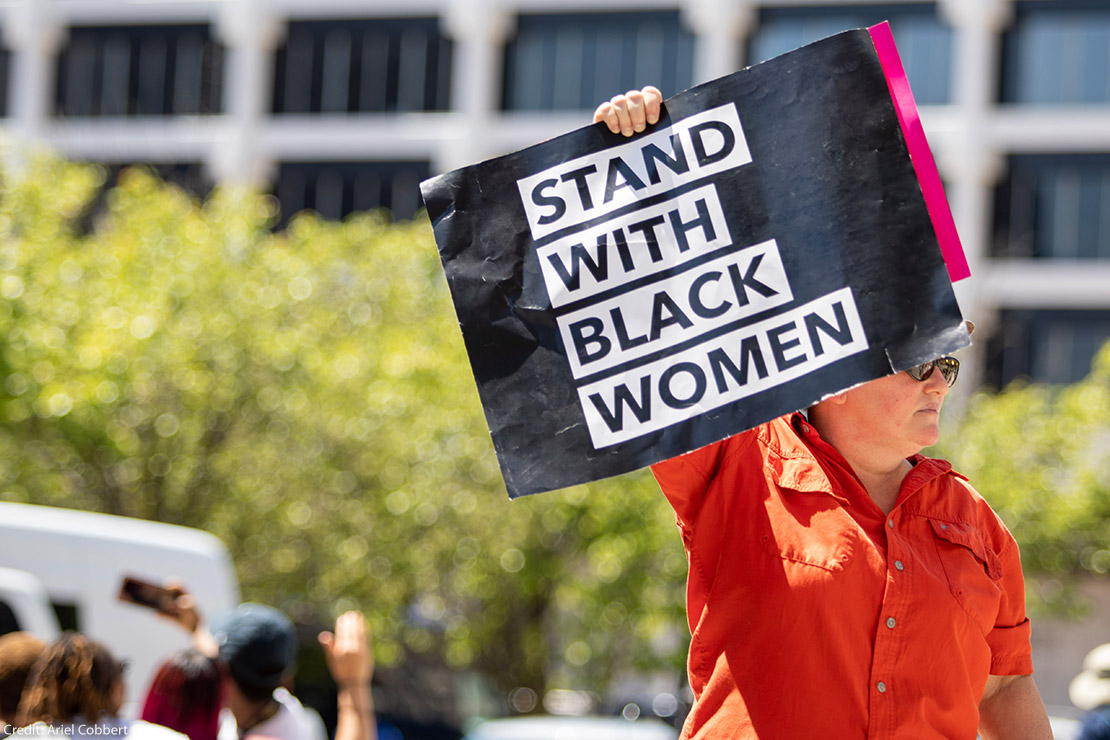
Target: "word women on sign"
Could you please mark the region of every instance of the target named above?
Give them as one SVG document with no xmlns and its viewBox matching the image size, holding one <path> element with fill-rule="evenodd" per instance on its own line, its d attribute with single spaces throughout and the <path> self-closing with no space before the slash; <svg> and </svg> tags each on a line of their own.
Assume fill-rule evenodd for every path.
<svg viewBox="0 0 1110 740">
<path fill-rule="evenodd" d="M 679 423 L 715 408 L 782 384 L 867 348 L 867 342 L 850 288 L 845 288 L 753 325 L 738 329 L 629 371 L 579 388 L 579 395 L 592 439 L 599 448 L 616 444 Z"/>
</svg>

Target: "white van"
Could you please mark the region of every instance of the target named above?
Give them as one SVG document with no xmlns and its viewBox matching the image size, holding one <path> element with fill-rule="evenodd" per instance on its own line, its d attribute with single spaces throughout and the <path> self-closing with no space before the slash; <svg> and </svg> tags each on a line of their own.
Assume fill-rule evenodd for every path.
<svg viewBox="0 0 1110 740">
<path fill-rule="evenodd" d="M 0 567 L 0 634 L 21 630 L 30 632 L 45 640 L 53 639 L 59 633 L 57 616 L 51 607 L 49 596 L 42 582 L 30 573 L 24 571 Z"/>
<path fill-rule="evenodd" d="M 0 502 L 0 631 L 27 630 L 51 641 L 61 630 L 74 629 L 106 644 L 117 657 L 128 660 L 126 715 L 136 714 L 154 673 L 166 654 L 190 644 L 186 633 L 151 610 L 118 600 L 122 579 L 128 575 L 159 583 L 172 576 L 180 579 L 193 592 L 203 613 L 209 616 L 239 605 L 239 588 L 229 554 L 221 541 L 209 533 L 189 528 L 122 517 L 56 508 Z"/>
</svg>

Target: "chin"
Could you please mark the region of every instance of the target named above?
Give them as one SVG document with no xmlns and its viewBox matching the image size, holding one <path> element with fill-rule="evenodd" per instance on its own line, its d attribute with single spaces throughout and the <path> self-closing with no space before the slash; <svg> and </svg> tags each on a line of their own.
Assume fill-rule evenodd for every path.
<svg viewBox="0 0 1110 740">
<path fill-rule="evenodd" d="M 912 441 L 917 447 L 916 453 L 923 449 L 935 445 L 940 439 L 939 428 L 934 424 L 927 427 L 919 429 L 918 433 L 912 436 Z"/>
<path fill-rule="evenodd" d="M 922 449 L 935 445 L 939 440 L 939 431 L 922 435 L 919 439 L 919 448 L 918 453 Z"/>
</svg>

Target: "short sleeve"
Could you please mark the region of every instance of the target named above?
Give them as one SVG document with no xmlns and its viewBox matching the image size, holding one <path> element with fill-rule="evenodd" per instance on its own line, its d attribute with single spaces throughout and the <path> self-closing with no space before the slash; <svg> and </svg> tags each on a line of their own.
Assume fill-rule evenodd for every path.
<svg viewBox="0 0 1110 740">
<path fill-rule="evenodd" d="M 1031 627 L 1026 615 L 1024 582 L 1018 546 L 1007 530 L 1006 544 L 999 554 L 1001 561 L 1001 577 L 999 584 L 1002 594 L 996 625 L 987 636 L 987 642 L 991 650 L 991 664 L 990 673 L 994 675 L 1029 675 L 1033 673 L 1031 650 Z"/>
</svg>

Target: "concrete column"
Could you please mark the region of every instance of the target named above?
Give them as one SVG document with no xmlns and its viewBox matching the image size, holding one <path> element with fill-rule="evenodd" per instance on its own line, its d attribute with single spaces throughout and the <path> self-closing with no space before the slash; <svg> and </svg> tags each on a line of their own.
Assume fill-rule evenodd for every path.
<svg viewBox="0 0 1110 740">
<path fill-rule="evenodd" d="M 275 16 L 270 0 L 227 0 L 217 20 L 216 29 L 219 40 L 227 46 L 223 99 L 225 129 L 214 149 L 208 164 L 210 172 L 218 181 L 264 183 L 268 180 L 273 164 L 261 144 L 265 121 L 270 114 L 274 52 L 285 31 L 284 22 Z"/>
<path fill-rule="evenodd" d="M 1011 0 L 941 0 L 940 10 L 953 28 L 955 42 L 952 87 L 957 127 L 948 147 L 949 155 L 943 158 L 944 174 L 956 191 L 952 204 L 972 269 L 980 265 L 987 254 L 990 234 L 986 216 L 990 202 L 989 192 L 1002 173 L 1002 154 L 991 139 L 989 128 L 998 76 L 1001 36 L 1012 17 Z"/>
<path fill-rule="evenodd" d="M 744 40 L 756 23 L 757 13 L 753 0 L 691 0 L 683 6 L 683 19 L 696 36 L 694 67 L 694 84 L 705 82 L 738 71 L 742 62 L 741 48 Z"/>
<path fill-rule="evenodd" d="M 1005 171 L 1005 154 L 992 139 L 990 125 L 999 75 L 1001 35 L 1012 20 L 1012 0 L 941 0 L 939 10 L 953 29 L 955 39 L 952 79 L 955 126 L 947 146 L 938 160 L 942 175 L 947 182 L 950 203 L 972 273 L 972 279 L 956 284 L 956 291 L 964 314 L 975 321 L 979 351 L 966 356 L 968 387 L 976 386 L 982 377 L 982 349 L 997 320 L 996 310 L 980 299 L 978 294 L 979 280 L 989 268 L 989 250 L 992 238 L 993 189 Z"/>
<path fill-rule="evenodd" d="M 62 44 L 65 34 L 57 19 L 52 0 L 15 0 L 3 10 L 3 43 L 12 53 L 12 69 L 9 77 L 11 84 L 9 116 L 11 129 L 22 140 L 29 141 L 41 138 L 53 103 L 52 99 L 54 91 L 53 58 Z"/>
<path fill-rule="evenodd" d="M 515 29 L 515 16 L 494 0 L 449 0 L 441 20 L 445 34 L 455 42 L 455 53 L 452 66 L 451 93 L 451 107 L 462 120 L 451 124 L 457 129 L 458 137 L 447 137 L 432 169 L 438 171 L 448 171 L 496 155 L 492 124 L 499 111 L 503 81 L 502 54 L 503 46 Z"/>
</svg>

